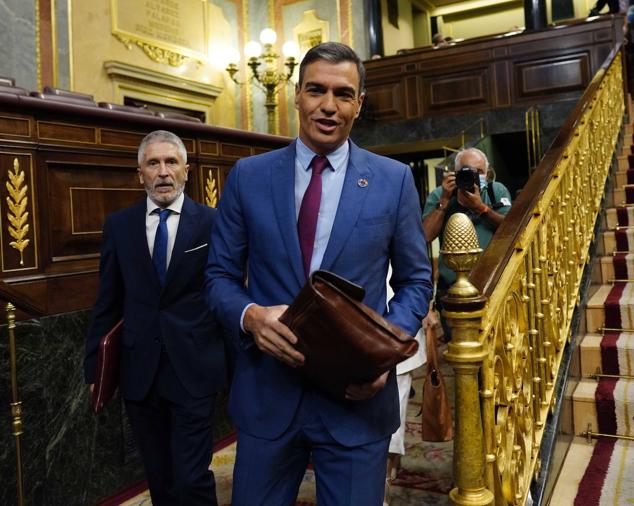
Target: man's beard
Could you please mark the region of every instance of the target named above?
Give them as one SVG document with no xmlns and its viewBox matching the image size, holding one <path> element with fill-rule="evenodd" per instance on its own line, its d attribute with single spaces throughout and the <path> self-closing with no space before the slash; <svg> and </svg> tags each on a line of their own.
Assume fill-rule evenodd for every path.
<svg viewBox="0 0 634 506">
<path fill-rule="evenodd" d="M 180 197 L 184 190 L 185 186 L 185 182 L 181 183 L 174 183 L 172 191 L 168 193 L 161 193 L 156 191 L 156 188 L 148 188 L 146 185 L 146 192 L 152 201 L 156 204 L 160 206 L 168 206 Z"/>
</svg>

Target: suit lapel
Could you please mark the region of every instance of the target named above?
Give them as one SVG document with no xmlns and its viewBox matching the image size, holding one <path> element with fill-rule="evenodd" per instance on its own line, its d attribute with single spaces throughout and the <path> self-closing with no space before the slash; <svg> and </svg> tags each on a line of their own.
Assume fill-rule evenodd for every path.
<svg viewBox="0 0 634 506">
<path fill-rule="evenodd" d="M 303 286 L 305 279 L 297 230 L 297 225 L 295 205 L 295 142 L 283 149 L 277 163 L 271 169 L 271 183 L 274 209 L 282 238 L 294 273 L 300 286 Z"/>
<path fill-rule="evenodd" d="M 149 280 L 155 285 L 156 291 L 160 290 L 160 285 L 158 277 L 151 258 L 147 240 L 146 225 L 147 199 L 135 207 L 132 212 L 133 214 L 131 222 L 132 232 L 130 235 L 130 245 L 133 252 L 139 252 L 141 259 L 141 269 Z M 129 258 L 135 258 L 137 255 L 132 254 Z"/>
<path fill-rule="evenodd" d="M 166 274 L 165 286 L 166 288 L 174 276 L 174 274 L 183 258 L 185 250 L 190 243 L 194 228 L 195 228 L 198 211 L 194 203 L 189 197 L 185 196 L 180 216 L 179 223 L 167 273 Z"/>
<path fill-rule="evenodd" d="M 327 247 L 321 264 L 320 269 L 329 270 L 337 258 L 351 233 L 353 228 L 356 223 L 366 197 L 369 192 L 368 188 L 372 183 L 371 170 L 362 151 L 350 140 L 350 154 L 345 178 L 335 218 Z"/>
</svg>

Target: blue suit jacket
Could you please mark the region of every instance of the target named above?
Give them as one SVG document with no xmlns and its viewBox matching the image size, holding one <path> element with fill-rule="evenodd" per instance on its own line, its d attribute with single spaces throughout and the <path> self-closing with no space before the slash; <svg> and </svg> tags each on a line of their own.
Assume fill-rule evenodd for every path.
<svg viewBox="0 0 634 506">
<path fill-rule="evenodd" d="M 298 371 L 259 351 L 252 339 L 240 331 L 240 317 L 245 306 L 252 302 L 266 306 L 291 303 L 305 282 L 297 231 L 294 188 L 295 142 L 285 148 L 241 160 L 232 169 L 224 188 L 214 229 L 206 276 L 207 296 L 219 319 L 240 345 L 230 402 L 231 411 L 238 428 L 258 437 L 275 439 L 289 427 L 301 397 L 304 383 Z M 412 335 L 416 333 L 427 310 L 432 291 L 431 274 L 422 227 L 419 200 L 409 168 L 403 164 L 362 150 L 350 142 L 350 156 L 339 205 L 321 268 L 338 274 L 366 288 L 365 304 L 386 315 L 386 278 L 389 259 L 394 267 L 391 282 L 395 294 L 386 317 Z M 342 445 L 353 446 L 378 440 L 391 434 L 399 425 L 397 389 L 394 374 L 390 374 L 387 385 L 374 398 L 364 401 L 343 401 L 331 399 L 318 393 L 319 413 L 330 434 Z M 248 287 L 244 282 L 247 263 L 248 267 Z"/>
<path fill-rule="evenodd" d="M 86 342 L 85 377 L 88 383 L 94 382 L 98 341 L 120 318 L 124 318 L 120 360 L 120 391 L 125 399 L 140 400 L 148 393 L 158 367 L 162 346 L 164 346 L 178 378 L 193 397 L 209 396 L 226 384 L 225 347 L 221 328 L 214 319 L 205 301 L 203 289 L 205 264 L 207 260 L 212 223 L 216 213 L 214 209 L 198 204 L 186 196 L 184 202 L 164 288 L 161 287 L 149 253 L 145 226 L 146 200 L 108 216 L 103 229 L 103 241 L 100 264 L 100 288 Z"/>
</svg>

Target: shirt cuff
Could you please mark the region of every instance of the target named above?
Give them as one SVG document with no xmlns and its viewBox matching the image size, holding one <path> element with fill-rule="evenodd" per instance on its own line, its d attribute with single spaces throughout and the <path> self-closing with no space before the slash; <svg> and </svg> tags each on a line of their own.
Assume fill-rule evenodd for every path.
<svg viewBox="0 0 634 506">
<path fill-rule="evenodd" d="M 254 303 L 250 303 L 246 305 L 241 314 L 240 319 L 240 328 L 242 332 L 246 333 L 246 331 L 244 327 L 244 317 L 247 310 L 250 306 L 254 305 Z"/>
</svg>

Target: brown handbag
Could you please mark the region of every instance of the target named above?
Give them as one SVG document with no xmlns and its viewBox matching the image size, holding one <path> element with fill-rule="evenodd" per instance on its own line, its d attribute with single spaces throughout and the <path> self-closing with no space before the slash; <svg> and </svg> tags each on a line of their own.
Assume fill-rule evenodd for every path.
<svg viewBox="0 0 634 506">
<path fill-rule="evenodd" d="M 430 326 L 426 330 L 427 368 L 423 386 L 422 417 L 422 440 L 432 442 L 441 442 L 453 439 L 453 420 L 451 408 L 449 404 L 444 380 L 438 364 L 436 337 L 434 329 Z"/>
<path fill-rule="evenodd" d="M 97 363 L 95 381 L 91 397 L 91 406 L 94 412 L 98 413 L 102 410 L 106 403 L 110 401 L 115 394 L 119 384 L 119 360 L 120 338 L 123 327 L 123 320 L 121 320 L 100 340 L 97 355 Z"/>
<path fill-rule="evenodd" d="M 298 338 L 297 348 L 305 357 L 305 362 L 299 369 L 308 380 L 337 398 L 344 398 L 346 386 L 352 384 L 372 381 L 415 353 L 419 347 L 415 339 L 362 303 L 365 293 L 363 288 L 328 271 L 315 271 L 311 276 L 294 301 L 282 315 L 279 320 L 290 328 Z"/>
</svg>

